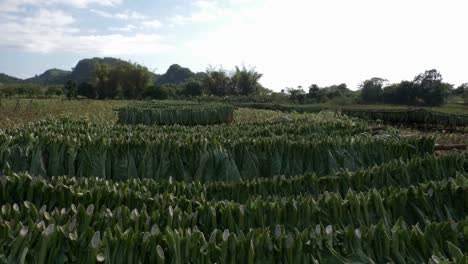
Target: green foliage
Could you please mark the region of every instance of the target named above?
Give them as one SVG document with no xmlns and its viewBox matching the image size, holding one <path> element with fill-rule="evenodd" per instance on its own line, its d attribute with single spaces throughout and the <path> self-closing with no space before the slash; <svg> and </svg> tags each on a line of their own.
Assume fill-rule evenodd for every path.
<svg viewBox="0 0 468 264">
<path fill-rule="evenodd" d="M 163 85 L 166 84 L 177 85 L 185 83 L 195 78 L 197 76 L 188 68 L 184 68 L 177 64 L 174 64 L 169 67 L 167 71 L 156 79 L 155 84 L 157 86 Z"/>
<path fill-rule="evenodd" d="M 190 81 L 183 86 L 183 91 L 181 92 L 183 95 L 190 96 L 203 96 L 201 95 L 205 94 L 205 90 L 200 81 L 197 81 L 193 80 L 191 81 Z"/>
<path fill-rule="evenodd" d="M 0 131 L 0 263 L 185 263 L 345 263 L 466 263 L 466 187 L 468 183 L 468 153 L 435 154 L 433 138 L 399 136 L 394 130 L 384 130 L 373 136 L 366 121 L 331 112 L 312 114 L 286 114 L 270 112 L 262 119 L 206 126 L 168 126 L 120 125 L 104 121 L 97 122 L 86 119 L 51 118 Z M 186 110 L 207 109 L 206 105 L 189 101 L 138 103 L 138 110 L 168 110 L 179 113 Z M 311 105 L 288 105 L 293 108 Z M 223 100 L 241 100 L 237 97 Z"/>
<path fill-rule="evenodd" d="M 442 76 L 437 70 L 433 69 L 434 70 L 429 70 L 415 77 L 414 82 L 417 86 L 419 91 L 420 89 L 421 97 L 424 101 L 426 105 L 433 106 L 438 106 L 443 104 L 448 96 L 451 86 L 442 82 Z"/>
<path fill-rule="evenodd" d="M 0 85 L 5 84 L 18 83 L 22 82 L 22 80 L 18 78 L 11 76 L 8 75 L 3 73 L 0 73 Z"/>
<path fill-rule="evenodd" d="M 145 90 L 152 82 L 152 75 L 147 69 L 147 68 L 137 64 L 122 63 L 115 66 L 110 66 L 107 64 L 97 64 L 93 75 L 94 77 L 94 85 L 96 88 L 98 98 L 102 99 L 111 98 L 118 98 L 137 99 L 142 97 Z"/>
<path fill-rule="evenodd" d="M 155 86 L 151 86 L 147 87 L 144 96 L 148 98 L 160 100 L 165 100 L 167 99 L 176 97 L 179 89 L 176 85 L 169 84 L 165 84 L 163 85 Z"/>
<path fill-rule="evenodd" d="M 208 93 L 217 96 L 224 96 L 230 94 L 232 94 L 232 88 L 230 84 L 230 79 L 226 72 L 224 70 L 220 69 L 219 70 L 213 69 L 208 69 L 205 76 L 202 81 L 203 86 L 207 89 Z"/>
<path fill-rule="evenodd" d="M 259 81 L 263 75 L 260 73 L 256 72 L 254 68 L 246 69 L 244 65 L 241 69 L 236 66 L 235 71 L 231 78 L 231 80 L 234 92 L 241 95 L 258 94 L 260 91 L 261 86 L 259 83 Z"/>
<path fill-rule="evenodd" d="M 124 124 L 141 124 L 150 125 L 154 124 L 161 125 L 172 125 L 176 124 L 183 125 L 204 125 L 224 123 L 229 123 L 233 121 L 233 107 L 229 105 L 217 104 L 189 104 L 185 102 L 177 104 L 173 103 L 159 103 L 153 102 L 151 103 L 131 105 L 126 107 L 118 109 L 118 113 L 119 123 Z"/>
<path fill-rule="evenodd" d="M 65 85 L 64 87 L 64 91 L 65 95 L 68 99 L 75 98 L 77 95 L 77 87 L 76 82 L 72 80 L 68 80 Z"/>
<path fill-rule="evenodd" d="M 9 130 L 0 135 L 0 163 L 3 168 L 7 162 L 16 171 L 28 171 L 37 175 L 61 175 L 82 176 L 91 175 L 111 179 L 127 179 L 132 177 L 162 179 L 171 176 L 178 180 L 244 180 L 262 176 L 269 177 L 276 175 L 295 175 L 307 172 L 316 172 L 320 174 L 327 174 L 342 168 L 356 168 L 377 164 L 399 157 L 406 159 L 412 156 L 433 151 L 434 140 L 423 138 L 373 137 L 363 132 L 368 130 L 366 125 L 345 117 L 336 121 L 329 115 L 307 116 L 289 121 L 281 120 L 259 126 L 254 124 L 224 125 L 185 127 L 178 126 L 160 127 L 101 125 L 84 121 L 61 120 L 39 122 L 25 127 Z M 41 154 L 48 153 L 47 157 Z"/>
<path fill-rule="evenodd" d="M 459 96 L 463 96 L 467 94 L 468 94 L 468 83 L 464 83 L 462 84 L 458 87 L 452 91 L 454 95 Z"/>
<path fill-rule="evenodd" d="M 464 235 L 467 223 L 464 217 L 464 199 L 467 174 L 435 182 L 429 181 L 425 183 L 401 188 L 374 189 L 361 193 L 350 191 L 343 196 L 338 193 L 327 192 L 319 196 L 253 197 L 241 204 L 229 201 L 208 200 L 198 190 L 203 188 L 198 184 L 178 186 L 178 182 L 130 181 L 117 183 L 94 178 L 55 177 L 47 179 L 8 172 L 2 177 L 0 221 L 0 250 L 10 262 L 31 262 L 46 263 L 62 259 L 84 259 L 88 262 L 97 261 L 139 263 L 153 263 L 157 260 L 180 263 L 183 258 L 198 262 L 208 261 L 223 263 L 227 260 L 242 262 L 311 262 L 329 263 L 342 262 L 397 262 L 402 260 L 418 263 L 431 259 L 466 261 Z M 187 196 L 177 193 L 178 189 L 194 195 Z M 418 173 L 409 171 L 411 175 Z"/>
<path fill-rule="evenodd" d="M 0 85 L 0 97 L 14 97 L 37 98 L 44 98 L 59 97 L 64 94 L 63 87 L 59 86 L 41 86 L 29 83 L 14 83 L 12 84 L 6 84 Z"/>
<path fill-rule="evenodd" d="M 396 110 L 352 109 L 343 109 L 342 112 L 347 115 L 372 120 L 380 120 L 386 123 L 393 124 L 409 124 L 438 125 L 447 127 L 448 126 L 468 126 L 468 115 L 461 115 L 449 114 L 425 110 L 424 109 L 406 110 Z"/>
<path fill-rule="evenodd" d="M 59 97 L 64 95 L 64 91 L 63 87 L 59 86 L 50 86 L 46 88 L 44 95 L 49 98 L 55 97 Z"/>
<path fill-rule="evenodd" d="M 374 103 L 379 102 L 382 100 L 383 86 L 387 79 L 377 78 L 376 77 L 365 81 L 364 82 L 361 86 L 361 97 L 364 102 L 369 103 Z"/>
<path fill-rule="evenodd" d="M 50 69 L 41 74 L 31 78 L 25 79 L 24 82 L 32 83 L 34 84 L 47 86 L 45 85 L 64 85 L 70 78 L 71 71 L 67 71 L 58 69 Z"/>
<path fill-rule="evenodd" d="M 309 91 L 306 97 L 302 102 L 311 103 L 323 103 L 332 101 L 336 102 L 340 104 L 342 103 L 346 104 L 350 103 L 354 101 L 354 94 L 356 93 L 347 88 L 347 85 L 343 83 L 339 85 L 334 85 L 327 87 L 322 88 L 315 84 L 314 84 L 309 87 Z"/>
<path fill-rule="evenodd" d="M 87 82 L 83 82 L 79 84 L 77 88 L 77 95 L 92 99 L 94 99 L 98 96 L 97 95 L 96 87 L 91 84 Z"/>
<path fill-rule="evenodd" d="M 403 81 L 398 84 L 394 84 L 384 88 L 382 96 L 382 101 L 386 103 L 397 104 L 416 105 L 435 106 L 439 106 L 445 103 L 452 85 L 442 82 L 442 76 L 436 69 L 427 71 L 416 76 L 412 82 L 408 81 Z"/>
<path fill-rule="evenodd" d="M 301 103 L 302 103 L 305 101 L 306 95 L 305 91 L 301 88 L 303 87 L 299 87 L 297 88 L 287 88 L 287 94 L 289 95 L 289 99 L 294 102 Z"/>
<path fill-rule="evenodd" d="M 95 78 L 94 74 L 102 65 L 106 65 L 108 68 L 112 68 L 117 67 L 123 65 L 128 65 L 132 63 L 119 59 L 107 57 L 103 58 L 98 58 L 84 59 L 79 61 L 72 71 L 70 78 L 71 79 L 77 82 L 77 84 L 84 82 L 92 83 Z"/>
</svg>

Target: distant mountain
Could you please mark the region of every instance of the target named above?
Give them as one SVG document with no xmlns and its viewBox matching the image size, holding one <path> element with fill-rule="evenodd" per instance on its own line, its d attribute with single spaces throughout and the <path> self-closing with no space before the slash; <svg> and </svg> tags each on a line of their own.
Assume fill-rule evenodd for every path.
<svg viewBox="0 0 468 264">
<path fill-rule="evenodd" d="M 0 73 L 0 83 L 31 83 L 39 85 L 64 85 L 69 80 L 75 80 L 78 84 L 84 82 L 93 82 L 93 74 L 99 64 L 104 64 L 110 67 L 121 65 L 130 64 L 130 62 L 115 58 L 109 57 L 100 58 L 96 57 L 94 58 L 81 59 L 74 68 L 70 71 L 58 69 L 50 69 L 41 74 L 24 80 L 3 74 Z M 156 85 L 169 84 L 181 84 L 193 79 L 201 79 L 204 73 L 194 73 L 188 68 L 182 67 L 177 64 L 172 64 L 165 73 L 161 75 L 150 72 L 153 76 Z"/>
<path fill-rule="evenodd" d="M 78 83 L 87 82 L 92 82 L 93 75 L 96 68 L 99 64 L 105 64 L 111 67 L 116 66 L 122 64 L 128 64 L 129 62 L 119 59 L 109 57 L 101 58 L 95 58 L 87 59 L 83 59 L 79 61 L 72 71 L 70 78 Z"/>
<path fill-rule="evenodd" d="M 10 76 L 6 74 L 0 73 L 0 84 L 4 84 L 17 83 L 22 82 L 22 80 L 18 78 L 11 76 Z"/>
<path fill-rule="evenodd" d="M 156 85 L 171 84 L 180 84 L 189 81 L 190 79 L 194 79 L 197 75 L 194 73 L 188 68 L 181 67 L 181 66 L 177 64 L 174 64 L 170 66 L 166 72 L 158 77 L 155 82 Z"/>
<path fill-rule="evenodd" d="M 23 82 L 30 83 L 31 83 L 39 85 L 63 85 L 70 77 L 71 72 L 69 71 L 62 70 L 58 69 L 50 69 L 41 74 L 31 78 L 23 80 L 25 81 Z"/>
</svg>

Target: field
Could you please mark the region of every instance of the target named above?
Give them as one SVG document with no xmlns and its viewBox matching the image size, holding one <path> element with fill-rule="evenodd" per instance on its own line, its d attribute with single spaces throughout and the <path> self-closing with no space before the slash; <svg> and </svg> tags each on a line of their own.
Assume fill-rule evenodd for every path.
<svg viewBox="0 0 468 264">
<path fill-rule="evenodd" d="M 90 101 L 33 100 L 3 100 L 0 110 L 0 263 L 467 263 L 468 160 L 466 127 L 458 127 L 456 132 L 420 130 L 412 127 L 389 125 L 348 116 L 338 111 L 322 111 L 315 113 L 238 108 L 233 111 L 218 105 L 193 105 L 186 102 L 165 102 L 171 105 L 169 112 L 158 110 L 147 113 L 145 109 L 165 109 L 159 102 L 144 106 L 132 101 Z M 135 115 L 142 115 L 143 122 L 135 122 Z M 118 109 L 125 109 L 125 116 L 118 116 Z M 457 149 L 445 151 L 456 143 Z"/>
</svg>

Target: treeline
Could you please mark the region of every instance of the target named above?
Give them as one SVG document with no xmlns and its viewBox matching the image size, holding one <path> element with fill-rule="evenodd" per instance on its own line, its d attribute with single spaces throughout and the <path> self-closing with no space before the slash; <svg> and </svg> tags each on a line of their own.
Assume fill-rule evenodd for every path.
<svg viewBox="0 0 468 264">
<path fill-rule="evenodd" d="M 0 84 L 0 97 L 14 97 L 37 98 L 46 98 L 63 97 L 64 93 L 63 86 L 59 85 L 49 86 L 44 86 L 28 83 L 13 83 L 11 84 Z"/>
<path fill-rule="evenodd" d="M 442 75 L 437 70 L 433 69 L 434 70 L 429 70 L 416 76 L 413 81 L 403 81 L 399 83 L 386 86 L 383 85 L 387 80 L 380 78 L 373 78 L 364 82 L 361 87 L 360 94 L 361 100 L 366 103 L 380 103 L 397 104 L 414 105 L 439 106 L 445 103 L 447 98 L 453 89 L 453 85 L 443 82 Z"/>
<path fill-rule="evenodd" d="M 322 103 L 333 102 L 338 104 L 355 103 L 373 104 L 377 103 L 428 106 L 439 106 L 444 104 L 450 95 L 459 96 L 463 97 L 468 104 L 468 83 L 463 84 L 455 89 L 451 84 L 444 82 L 442 76 L 437 70 L 432 69 L 418 75 L 411 81 L 403 81 L 393 84 L 387 84 L 388 80 L 381 78 L 372 78 L 363 82 L 357 91 L 353 91 L 347 88 L 346 84 L 335 85 L 322 88 L 314 84 L 310 86 L 307 94 L 301 87 L 295 88 L 289 88 L 282 92 L 288 95 L 289 100 L 301 103 Z"/>
<path fill-rule="evenodd" d="M 96 58 L 89 60 L 81 60 L 71 75 L 71 79 L 62 86 L 41 86 L 27 83 L 11 84 L 0 84 L 0 97 L 56 97 L 102 99 L 179 99 L 199 97 L 213 101 L 224 101 L 237 100 L 253 102 L 285 102 L 303 104 L 330 103 L 339 105 L 350 104 L 395 104 L 425 106 L 438 106 L 444 104 L 450 95 L 462 97 L 468 104 L 468 82 L 455 89 L 451 84 L 444 82 L 441 74 L 436 70 L 429 70 L 416 76 L 413 80 L 390 84 L 383 78 L 372 78 L 363 82 L 357 91 L 350 90 L 345 83 L 323 87 L 314 84 L 308 87 L 308 92 L 301 87 L 284 89 L 279 92 L 274 92 L 262 86 L 259 82 L 263 75 L 253 68 L 237 67 L 231 71 L 210 67 L 204 72 L 195 73 L 176 64 L 170 66 L 166 73 L 157 75 L 141 65 L 111 58 L 101 59 Z"/>
<path fill-rule="evenodd" d="M 195 74 L 191 77 L 184 80 L 174 80 L 174 83 L 161 83 L 154 80 L 154 76 L 149 72 L 147 68 L 136 64 L 122 64 L 114 66 L 110 66 L 105 64 L 100 64 L 95 69 L 92 80 L 79 83 L 71 80 L 67 82 L 64 88 L 65 94 L 68 97 L 82 96 L 87 98 L 100 99 L 164 99 L 182 97 L 203 96 L 208 95 L 221 96 L 238 95 L 267 94 L 272 92 L 260 86 L 259 81 L 262 75 L 253 69 L 241 68 L 237 67 L 231 72 L 221 69 L 210 68 L 204 73 Z M 170 71 L 177 71 L 177 69 Z"/>
</svg>

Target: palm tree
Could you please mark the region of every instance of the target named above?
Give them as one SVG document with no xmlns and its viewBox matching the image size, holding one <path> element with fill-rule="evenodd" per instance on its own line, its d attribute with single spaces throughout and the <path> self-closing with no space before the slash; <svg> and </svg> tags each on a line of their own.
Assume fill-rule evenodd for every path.
<svg viewBox="0 0 468 264">
<path fill-rule="evenodd" d="M 256 72 L 254 68 L 247 69 L 244 65 L 241 70 L 237 65 L 235 71 L 231 79 L 234 90 L 237 94 L 245 95 L 258 93 L 261 86 L 259 83 L 259 81 L 263 75 L 263 74 Z"/>
<path fill-rule="evenodd" d="M 229 87 L 230 80 L 228 76 L 225 71 L 221 69 L 219 70 L 212 69 L 208 69 L 205 76 L 202 81 L 203 85 L 211 94 L 219 96 L 223 96 L 229 94 L 230 92 L 230 85 Z"/>
</svg>

